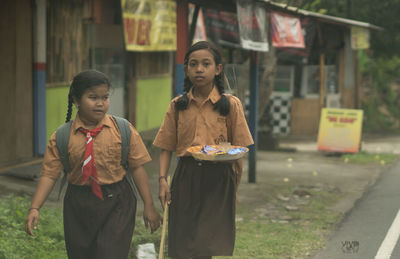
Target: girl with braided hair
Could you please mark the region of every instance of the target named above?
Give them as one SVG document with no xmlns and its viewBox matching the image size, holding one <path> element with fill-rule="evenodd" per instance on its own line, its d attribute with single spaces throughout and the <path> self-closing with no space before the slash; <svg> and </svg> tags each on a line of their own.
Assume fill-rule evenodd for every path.
<svg viewBox="0 0 400 259">
<path fill-rule="evenodd" d="M 246 146 L 252 145 L 253 141 L 246 122 L 241 102 L 238 98 L 224 93 L 222 57 L 216 48 L 208 42 L 200 41 L 189 48 L 185 56 L 184 63 L 185 76 L 184 83 L 184 93 L 171 101 L 162 125 L 155 139 L 153 144 L 161 149 L 160 160 L 159 195 L 162 206 L 169 203 L 168 246 L 169 256 L 175 259 L 200 258 L 205 259 L 214 256 L 228 256 L 233 254 L 235 238 L 235 194 L 238 182 L 234 166 L 237 163 L 197 161 L 186 151 L 190 147 L 200 145 L 212 145 L 224 142 L 229 142 L 233 145 Z M 172 152 L 176 152 L 179 160 L 170 189 L 165 179 L 169 169 Z"/>
<path fill-rule="evenodd" d="M 63 206 L 65 243 L 68 257 L 76 259 L 91 259 L 127 258 L 135 225 L 136 203 L 136 198 L 127 179 L 127 174 L 131 174 L 144 204 L 144 211 L 143 216 L 146 227 L 150 226 L 152 233 L 161 225 L 161 217 L 155 208 L 149 186 L 146 172 L 143 165 L 151 160 L 146 148 L 139 134 L 129 122 L 130 136 L 127 162 L 129 170 L 125 170 L 121 162 L 122 149 L 121 145 L 122 139 L 115 117 L 107 114 L 110 102 L 109 98 L 111 85 L 106 75 L 96 70 L 86 70 L 75 76 L 71 84 L 68 99 L 68 108 L 66 122 L 70 122 L 73 104 L 79 108 L 77 114 L 70 126 L 68 149 L 70 171 L 67 175 L 68 186 L 64 198 Z M 40 209 L 53 188 L 63 169 L 63 165 L 56 141 L 57 130 L 50 138 L 44 158 L 39 182 L 33 197 L 25 225 L 26 232 L 33 236 L 38 223 Z"/>
</svg>

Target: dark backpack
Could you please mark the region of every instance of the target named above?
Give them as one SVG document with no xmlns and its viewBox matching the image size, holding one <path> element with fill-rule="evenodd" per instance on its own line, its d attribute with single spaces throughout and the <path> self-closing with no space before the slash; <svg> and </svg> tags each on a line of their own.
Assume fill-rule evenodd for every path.
<svg viewBox="0 0 400 259">
<path fill-rule="evenodd" d="M 58 128 L 56 132 L 56 144 L 64 170 L 64 175 L 61 181 L 60 186 L 59 193 L 58 197 L 60 197 L 61 192 L 66 182 L 66 176 L 71 170 L 69 162 L 68 146 L 72 121 L 69 121 Z M 130 138 L 131 134 L 129 121 L 123 118 L 117 116 L 113 116 L 118 126 L 121 135 L 122 143 L 121 164 L 126 172 L 126 177 L 131 187 L 134 196 L 137 197 L 136 187 L 134 183 L 132 175 L 128 169 L 128 157 L 130 146 Z"/>
</svg>

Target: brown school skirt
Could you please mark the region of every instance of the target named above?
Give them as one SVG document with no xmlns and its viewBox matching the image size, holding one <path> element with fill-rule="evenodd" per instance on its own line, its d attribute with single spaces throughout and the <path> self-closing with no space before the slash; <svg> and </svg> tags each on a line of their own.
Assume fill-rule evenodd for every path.
<svg viewBox="0 0 400 259">
<path fill-rule="evenodd" d="M 127 259 L 135 225 L 136 203 L 136 199 L 133 195 L 129 182 L 125 179 L 113 184 L 101 186 L 103 194 L 104 200 L 101 200 L 93 194 L 90 187 L 69 184 L 64 199 L 64 230 L 66 247 L 68 258 L 79 259 L 111 259 Z"/>
<path fill-rule="evenodd" d="M 190 157 L 184 157 L 179 160 L 177 168 L 174 175 L 171 187 L 172 202 L 169 208 L 168 243 L 168 253 L 170 257 L 177 258 L 187 258 L 195 256 L 229 256 L 233 253 L 235 238 L 235 176 L 232 168 L 232 164 L 226 163 L 204 162 L 197 161 Z"/>
</svg>

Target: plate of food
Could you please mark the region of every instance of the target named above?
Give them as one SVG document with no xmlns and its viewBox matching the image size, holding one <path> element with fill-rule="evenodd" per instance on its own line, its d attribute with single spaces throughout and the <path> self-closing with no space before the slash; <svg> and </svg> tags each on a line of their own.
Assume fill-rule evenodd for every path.
<svg viewBox="0 0 400 259">
<path fill-rule="evenodd" d="M 244 156 L 249 150 L 248 148 L 240 146 L 232 146 L 229 144 L 223 144 L 219 145 L 204 145 L 194 146 L 187 149 L 187 150 L 194 158 L 198 160 L 215 161 L 229 161 L 238 159 Z"/>
</svg>

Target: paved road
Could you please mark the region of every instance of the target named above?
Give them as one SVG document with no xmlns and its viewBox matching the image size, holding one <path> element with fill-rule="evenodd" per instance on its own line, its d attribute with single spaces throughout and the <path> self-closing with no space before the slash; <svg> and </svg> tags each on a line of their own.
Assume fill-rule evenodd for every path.
<svg viewBox="0 0 400 259">
<path fill-rule="evenodd" d="M 388 135 L 390 136 L 381 136 L 365 137 L 362 142 L 362 146 L 361 150 L 370 153 L 383 153 L 400 154 L 400 136 L 394 136 Z M 294 139 L 288 138 L 280 140 L 280 147 L 285 148 L 294 148 L 298 151 L 317 151 L 317 139 Z"/>
<path fill-rule="evenodd" d="M 400 245 L 397 239 L 400 233 L 400 160 L 389 168 L 381 177 L 374 186 L 370 188 L 349 213 L 342 222 L 337 231 L 333 235 L 326 248 L 315 256 L 314 259 L 333 259 L 352 258 L 366 259 L 373 258 L 377 259 L 400 258 Z"/>
</svg>

